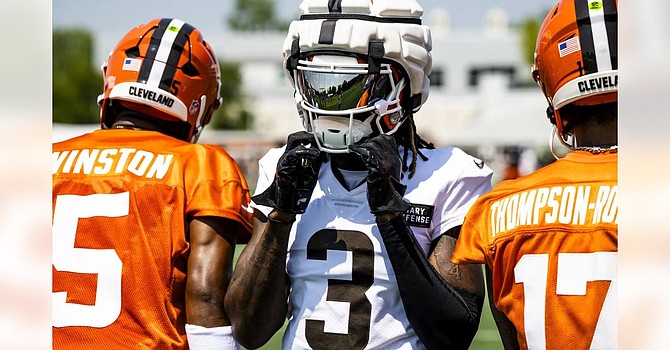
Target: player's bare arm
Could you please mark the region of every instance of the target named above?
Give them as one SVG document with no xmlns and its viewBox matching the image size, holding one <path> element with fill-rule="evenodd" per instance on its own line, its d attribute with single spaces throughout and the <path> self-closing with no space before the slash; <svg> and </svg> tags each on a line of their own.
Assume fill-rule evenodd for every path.
<svg viewBox="0 0 670 350">
<path fill-rule="evenodd" d="M 454 250 L 457 239 L 447 234 L 443 234 L 438 239 L 437 243 L 429 257 L 429 261 L 432 265 L 448 284 L 458 291 L 468 293 L 477 297 L 483 300 L 484 296 L 484 281 L 481 266 L 477 264 L 463 265 L 457 265 L 452 263 L 450 259 Z M 460 226 L 450 230 L 450 233 L 460 229 Z M 481 311 L 481 305 L 479 305 L 479 311 Z"/>
<path fill-rule="evenodd" d="M 234 273 L 226 303 L 229 308 L 235 337 L 245 347 L 256 348 L 266 343 L 283 324 L 286 316 L 289 284 L 286 272 L 286 261 L 289 234 L 296 214 L 303 214 L 316 182 L 323 157 L 315 144 L 313 135 L 306 132 L 298 132 L 289 135 L 284 153 L 278 161 L 275 177 L 271 185 L 261 193 L 252 197 L 255 204 L 275 208 L 267 217 L 256 209 L 254 216 L 254 232 L 251 240 L 240 257 Z"/>
<path fill-rule="evenodd" d="M 236 230 L 238 224 L 230 220 L 216 217 L 198 217 L 190 222 L 190 245 L 191 249 L 188 262 L 188 277 L 186 287 L 186 313 L 187 323 L 209 328 L 230 325 L 224 306 L 224 299 L 232 272 L 233 254 L 236 242 Z"/>
<path fill-rule="evenodd" d="M 289 234 L 295 215 L 276 211 L 269 214 L 270 221 L 260 212 L 256 211 L 254 217 L 254 230 L 252 238 L 238 259 L 230 287 L 226 296 L 226 308 L 233 325 L 233 332 L 239 343 L 248 348 L 256 348 L 266 343 L 283 324 L 286 317 L 288 291 L 289 285 L 286 273 L 286 257 Z"/>
<path fill-rule="evenodd" d="M 513 323 L 509 320 L 505 314 L 498 310 L 494 303 L 493 290 L 492 282 L 493 283 L 492 273 L 489 267 L 486 267 L 486 282 L 490 309 L 498 329 L 503 345 L 506 350 L 512 350 L 520 348 L 515 327 Z"/>
</svg>

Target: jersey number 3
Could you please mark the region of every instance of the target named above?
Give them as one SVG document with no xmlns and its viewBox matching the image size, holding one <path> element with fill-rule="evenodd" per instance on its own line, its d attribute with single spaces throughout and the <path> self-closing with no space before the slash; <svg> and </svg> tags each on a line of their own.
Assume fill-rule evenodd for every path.
<svg viewBox="0 0 670 350">
<path fill-rule="evenodd" d="M 325 229 L 317 232 L 310 238 L 307 248 L 307 259 L 316 260 L 327 260 L 327 250 L 352 251 L 352 281 L 328 279 L 327 301 L 347 302 L 350 306 L 350 310 L 348 327 L 349 331 L 347 334 L 325 333 L 325 322 L 321 320 L 307 320 L 305 326 L 305 334 L 308 344 L 314 349 L 364 349 L 369 339 L 372 305 L 364 293 L 374 284 L 374 254 L 372 241 L 362 232 L 354 231 Z"/>
<path fill-rule="evenodd" d="M 80 218 L 103 217 L 113 218 L 127 216 L 129 211 L 129 192 L 114 194 L 95 194 L 86 196 L 72 195 L 59 195 L 55 201 L 52 231 L 53 248 L 52 255 L 53 266 L 57 271 L 90 274 L 97 274 L 97 283 L 95 305 L 85 305 L 67 302 L 67 292 L 52 292 L 52 306 L 53 310 L 52 323 L 53 327 L 84 326 L 102 328 L 111 324 L 119 317 L 121 310 L 121 285 L 122 263 L 114 249 L 97 249 L 75 248 L 75 239 L 78 223 Z"/>
<path fill-rule="evenodd" d="M 586 295 L 587 281 L 611 281 L 610 285 L 598 318 L 591 345 L 591 349 L 616 349 L 617 321 L 617 252 L 597 252 L 593 253 L 558 253 L 558 261 L 556 295 Z M 529 350 L 546 350 L 545 311 L 549 254 L 528 254 L 521 257 L 514 269 L 516 283 L 523 283 L 525 297 L 524 320 L 526 339 Z"/>
</svg>

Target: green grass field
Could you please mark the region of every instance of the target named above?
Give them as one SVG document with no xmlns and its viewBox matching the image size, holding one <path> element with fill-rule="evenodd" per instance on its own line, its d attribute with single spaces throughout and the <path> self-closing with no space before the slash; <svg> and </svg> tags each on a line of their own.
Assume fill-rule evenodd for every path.
<svg viewBox="0 0 670 350">
<path fill-rule="evenodd" d="M 484 308 L 478 332 L 470 348 L 472 350 L 502 350 L 503 348 L 500 338 L 488 305 L 488 300 L 485 300 L 484 304 Z M 285 330 L 283 328 L 273 336 L 270 341 L 260 348 L 258 349 L 269 350 L 281 350 L 281 339 Z M 236 248 L 235 262 L 245 245 L 238 245 Z"/>
<path fill-rule="evenodd" d="M 340 110 L 349 109 L 357 107 L 360 98 L 363 92 L 363 88 L 364 82 L 359 82 L 359 83 L 350 88 L 345 91 L 340 95 L 333 96 L 329 98 L 316 98 L 319 105 L 319 108 L 327 110 Z"/>
</svg>

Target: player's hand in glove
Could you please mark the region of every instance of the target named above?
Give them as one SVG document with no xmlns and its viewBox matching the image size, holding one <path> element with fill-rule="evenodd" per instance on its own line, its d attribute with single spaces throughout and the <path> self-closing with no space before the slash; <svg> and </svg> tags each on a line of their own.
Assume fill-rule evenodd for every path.
<svg viewBox="0 0 670 350">
<path fill-rule="evenodd" d="M 284 154 L 279 159 L 274 181 L 266 191 L 251 198 L 255 203 L 275 208 L 281 211 L 294 214 L 303 214 L 306 209 L 317 181 L 319 170 L 324 158 L 317 145 L 313 135 L 304 131 L 289 134 Z"/>
<path fill-rule="evenodd" d="M 401 163 L 396 142 L 392 136 L 383 134 L 374 137 L 363 143 L 349 146 L 350 151 L 359 155 L 368 168 L 367 185 L 367 196 L 369 205 L 372 213 L 378 216 L 391 213 L 403 213 L 409 208 L 410 204 L 406 201 L 402 197 L 407 187 L 399 182 L 401 171 Z"/>
</svg>

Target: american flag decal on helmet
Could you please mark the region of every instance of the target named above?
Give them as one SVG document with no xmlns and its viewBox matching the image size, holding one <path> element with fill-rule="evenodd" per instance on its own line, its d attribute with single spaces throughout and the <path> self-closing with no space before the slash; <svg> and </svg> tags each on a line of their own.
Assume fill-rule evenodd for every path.
<svg viewBox="0 0 670 350">
<path fill-rule="evenodd" d="M 558 48 L 560 57 L 563 57 L 581 50 L 578 37 L 572 37 L 558 44 Z"/>
</svg>

